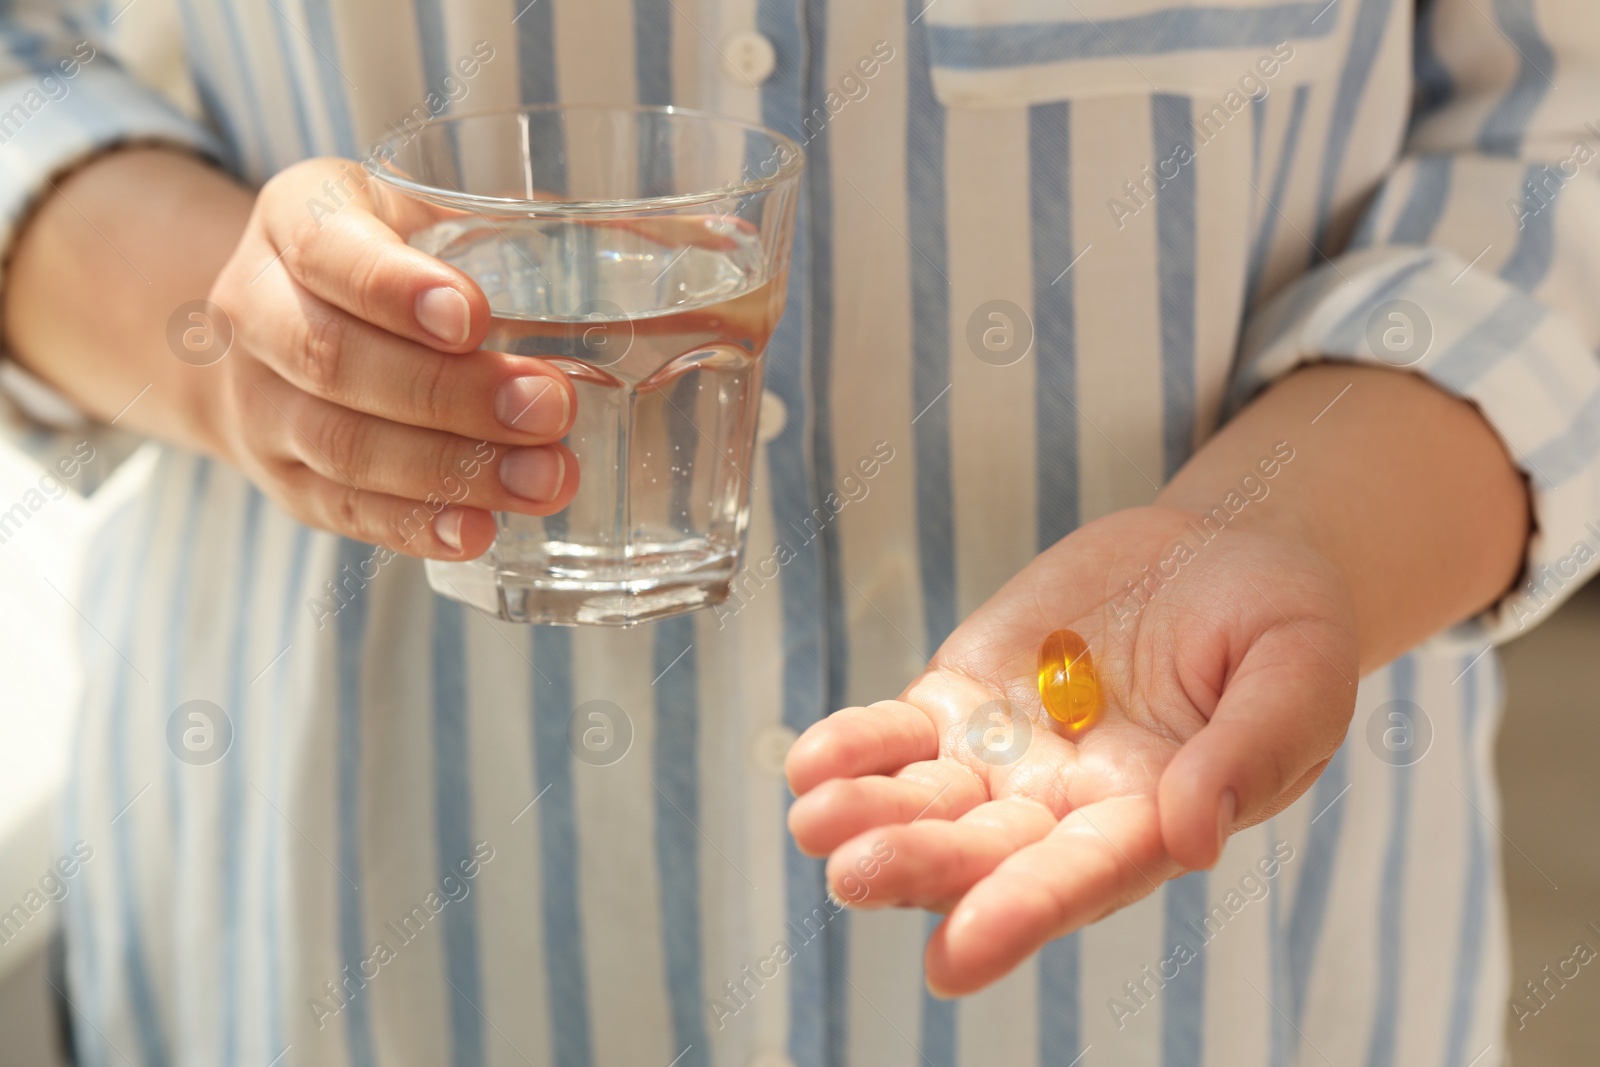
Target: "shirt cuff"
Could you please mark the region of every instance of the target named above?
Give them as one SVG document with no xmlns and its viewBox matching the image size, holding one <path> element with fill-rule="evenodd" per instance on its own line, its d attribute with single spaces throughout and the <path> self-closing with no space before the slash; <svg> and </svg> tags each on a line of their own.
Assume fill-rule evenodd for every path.
<svg viewBox="0 0 1600 1067">
<path fill-rule="evenodd" d="M 80 69 L 76 76 L 51 78 L 51 92 L 40 77 L 21 77 L 0 82 L 0 289 L 4 286 L 14 244 L 29 215 L 57 177 L 99 153 L 128 143 L 159 143 L 189 149 L 218 162 L 225 158 L 219 143 L 205 127 L 179 113 L 159 95 L 105 60 L 99 66 Z M 70 405 L 0 354 L 0 398 L 32 420 L 57 427 L 73 421 Z"/>
<path fill-rule="evenodd" d="M 1450 651 L 1476 650 L 1520 635 L 1578 590 L 1600 565 L 1600 364 L 1574 325 L 1542 303 L 1493 274 L 1477 271 L 1451 252 L 1436 248 L 1380 247 L 1347 254 L 1306 276 L 1262 308 L 1247 327 L 1228 407 L 1235 410 L 1266 385 L 1303 364 L 1328 360 L 1366 363 L 1419 373 L 1474 405 L 1494 429 L 1530 485 L 1534 522 L 1519 583 L 1487 611 L 1429 640 L 1428 645 Z"/>
<path fill-rule="evenodd" d="M 47 95 L 38 77 L 21 77 L 0 83 L 0 261 L 8 266 L 13 244 L 28 214 L 56 178 L 92 156 L 119 145 L 140 142 L 163 143 L 190 149 L 217 161 L 224 158 L 220 145 L 205 127 L 179 113 L 159 95 L 120 70 L 101 66 L 82 69 L 75 78 L 55 80 L 55 94 Z"/>
</svg>

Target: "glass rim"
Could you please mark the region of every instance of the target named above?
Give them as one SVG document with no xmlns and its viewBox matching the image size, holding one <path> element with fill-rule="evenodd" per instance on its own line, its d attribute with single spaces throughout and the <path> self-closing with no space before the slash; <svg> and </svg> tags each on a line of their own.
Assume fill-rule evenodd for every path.
<svg viewBox="0 0 1600 1067">
<path fill-rule="evenodd" d="M 432 116 L 414 132 L 394 135 L 377 143 L 371 154 L 378 166 L 370 171 L 372 177 L 399 191 L 442 206 L 485 209 L 484 213 L 509 214 L 530 217 L 558 217 L 626 213 L 648 213 L 710 203 L 753 194 L 794 182 L 806 167 L 804 149 L 788 136 L 754 122 L 698 109 L 667 105 L 545 104 L 498 106 Z M 774 158 L 788 148 L 789 160 L 781 161 L 773 175 L 759 175 L 704 191 L 664 196 L 593 200 L 553 201 L 491 196 L 431 186 L 399 173 L 393 162 L 401 150 L 431 128 L 471 119 L 552 112 L 575 112 L 678 116 L 758 133 L 774 141 Z"/>
</svg>

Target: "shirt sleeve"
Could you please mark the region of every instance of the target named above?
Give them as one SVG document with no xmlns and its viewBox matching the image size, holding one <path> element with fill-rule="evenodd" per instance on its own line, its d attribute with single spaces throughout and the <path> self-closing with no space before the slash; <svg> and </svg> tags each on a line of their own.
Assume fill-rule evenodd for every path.
<svg viewBox="0 0 1600 1067">
<path fill-rule="evenodd" d="M 225 158 L 219 143 L 205 126 L 181 114 L 159 94 L 123 69 L 106 44 L 98 16 L 88 17 L 73 0 L 16 0 L 0 12 L 0 290 L 6 283 L 15 242 L 32 211 L 59 177 L 98 153 L 128 143 L 162 143 L 189 149 L 214 160 Z M 0 353 L 0 396 L 32 423 L 59 426 L 78 421 L 59 395 Z"/>
<path fill-rule="evenodd" d="M 186 147 L 215 159 L 222 156 L 216 140 L 204 126 L 182 115 L 155 92 L 123 69 L 106 45 L 97 22 L 79 14 L 76 4 L 59 0 L 19 0 L 0 16 L 0 246 L 7 258 L 22 220 L 56 177 L 92 155 L 118 145 L 133 142 L 161 142 Z"/>
<path fill-rule="evenodd" d="M 1349 249 L 1278 294 L 1247 322 L 1230 404 L 1237 407 L 1271 381 L 1305 363 L 1332 359 L 1392 366 L 1423 375 L 1476 406 L 1498 434 L 1530 486 L 1535 522 L 1519 584 L 1489 610 L 1435 639 L 1438 644 L 1480 647 L 1520 635 L 1578 589 L 1600 564 L 1600 310 L 1600 107 L 1600 37 L 1594 31 L 1592 0 L 1536 0 L 1488 8 L 1474 0 L 1431 0 L 1420 15 L 1416 40 L 1416 103 L 1403 154 L 1360 221 Z"/>
</svg>

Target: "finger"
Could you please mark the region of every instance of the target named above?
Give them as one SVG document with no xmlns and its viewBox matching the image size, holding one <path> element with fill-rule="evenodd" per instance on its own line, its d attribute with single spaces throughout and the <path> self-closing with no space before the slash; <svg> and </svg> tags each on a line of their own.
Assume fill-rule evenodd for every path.
<svg viewBox="0 0 1600 1067">
<path fill-rule="evenodd" d="M 269 321 L 247 318 L 239 325 L 245 347 L 287 381 L 307 392 L 345 407 L 401 423 L 444 430 L 465 436 L 512 444 L 541 444 L 560 439 L 570 428 L 575 407 L 573 388 L 566 376 L 544 361 L 487 350 L 449 356 L 396 336 L 293 286 L 292 280 L 282 277 L 258 283 L 282 291 L 265 295 L 298 312 Z"/>
<path fill-rule="evenodd" d="M 952 819 L 988 799 L 987 787 L 966 768 L 948 761 L 930 761 L 908 766 L 900 777 L 870 776 L 829 780 L 796 800 L 789 810 L 788 826 L 802 852 L 815 856 L 824 856 L 852 837 L 877 827 L 911 822 L 920 818 Z"/>
<path fill-rule="evenodd" d="M 262 195 L 264 229 L 289 276 L 317 297 L 385 331 L 440 350 L 466 353 L 481 344 L 489 329 L 490 306 L 482 291 L 465 273 L 406 244 L 395 231 L 372 214 L 364 197 L 354 197 L 333 213 L 310 211 L 301 189 L 284 195 Z M 283 176 L 287 185 L 307 185 L 307 178 L 297 172 Z"/>
<path fill-rule="evenodd" d="M 1047 836 L 1004 859 L 992 873 L 975 884 L 954 906 L 930 939 L 924 956 L 928 987 L 942 997 L 971 993 L 1004 976 L 1049 940 L 1082 927 L 1153 892 L 1160 883 L 1180 872 L 1162 848 L 1159 817 L 1152 797 L 1132 796 L 1100 802 L 1067 815 Z"/>
<path fill-rule="evenodd" d="M 333 404 L 283 386 L 287 395 L 275 404 L 282 416 L 277 431 L 279 448 L 323 476 L 368 490 L 420 501 L 435 499 L 483 509 L 549 515 L 569 505 L 580 483 L 576 457 L 563 445 L 508 448 L 447 433 L 402 425 Z"/>
<path fill-rule="evenodd" d="M 289 462 L 276 471 L 282 494 L 278 501 L 285 510 L 307 524 L 409 556 L 451 560 L 469 560 L 482 555 L 494 541 L 496 530 L 492 514 L 480 509 L 449 505 L 437 510 L 417 501 L 368 491 L 327 479 L 306 467 Z"/>
<path fill-rule="evenodd" d="M 834 851 L 827 864 L 827 879 L 836 896 L 858 907 L 917 906 L 941 912 L 1016 851 L 1047 836 L 1059 821 L 1043 804 L 1015 797 L 977 805 L 954 821 L 932 819 L 879 827 L 857 836 Z"/>
<path fill-rule="evenodd" d="M 1346 736 L 1354 698 L 1355 655 L 1344 647 L 1349 642 L 1331 627 L 1305 622 L 1275 629 L 1256 641 L 1229 682 L 1210 721 L 1180 748 L 1162 775 L 1158 791 L 1163 834 L 1169 852 L 1184 866 L 1196 869 L 1214 866 L 1231 831 L 1256 823 L 1288 805 L 1309 787 Z M 1347 653 L 1347 678 L 1331 660 Z"/>
<path fill-rule="evenodd" d="M 929 716 L 913 705 L 897 701 L 881 701 L 870 706 L 843 709 L 812 725 L 792 746 L 785 767 L 791 789 L 798 795 L 807 792 L 828 779 L 875 774 L 889 774 L 913 762 L 933 759 L 938 755 L 939 733 Z"/>
</svg>

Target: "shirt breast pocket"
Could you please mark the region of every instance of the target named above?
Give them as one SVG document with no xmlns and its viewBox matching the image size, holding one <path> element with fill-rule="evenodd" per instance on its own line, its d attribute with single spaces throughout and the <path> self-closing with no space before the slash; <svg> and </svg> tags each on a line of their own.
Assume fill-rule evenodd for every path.
<svg viewBox="0 0 1600 1067">
<path fill-rule="evenodd" d="M 935 0 L 922 19 L 934 95 L 944 107 L 952 263 L 979 276 L 963 307 L 1002 297 L 1025 311 L 1032 332 L 1038 390 L 1061 392 L 1094 425 L 1089 432 L 1070 431 L 1070 444 L 1037 446 L 1075 456 L 1080 516 L 1090 517 L 1150 501 L 1153 472 L 1174 470 L 1217 423 L 1256 257 L 1257 237 L 1279 218 L 1267 198 L 1290 116 L 1303 113 L 1313 88 L 1333 77 L 1339 14 L 1353 15 L 1354 0 L 1232 0 L 1226 9 L 1188 0 Z M 1027 284 L 1005 283 L 1012 260 L 1029 260 Z M 1025 203 L 1026 211 L 1005 215 L 994 204 Z M 1040 441 L 1055 430 L 1041 420 Z"/>
<path fill-rule="evenodd" d="M 1225 8 L 1190 0 L 937 0 L 926 12 L 932 81 L 936 96 L 948 107 L 1002 107 L 1094 98 L 1154 94 L 1181 94 L 1226 102 L 1230 93 L 1238 94 L 1238 106 L 1278 85 L 1312 82 L 1326 73 L 1331 65 L 1330 44 L 1345 0 L 1236 0 Z"/>
</svg>

